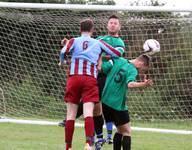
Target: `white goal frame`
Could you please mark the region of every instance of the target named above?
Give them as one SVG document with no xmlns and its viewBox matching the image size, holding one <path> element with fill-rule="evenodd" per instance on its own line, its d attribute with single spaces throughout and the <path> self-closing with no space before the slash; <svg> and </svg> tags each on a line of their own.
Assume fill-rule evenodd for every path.
<svg viewBox="0 0 192 150">
<path fill-rule="evenodd" d="M 75 10 L 92 10 L 105 11 L 103 10 L 112 11 L 124 11 L 139 12 L 143 11 L 150 12 L 157 12 L 161 11 L 166 12 L 192 12 L 192 8 L 177 7 L 157 6 L 134 6 L 112 5 L 89 5 L 69 4 L 57 4 L 41 3 L 43 4 L 37 3 L 16 3 L 4 2 L 0 2 L 0 8 L 26 8 L 35 9 L 56 9 Z M 0 123 L 9 122 L 9 123 L 28 124 L 48 125 L 57 125 L 58 123 L 59 122 L 44 121 L 24 120 L 22 120 L 7 118 L 3 116 L 1 117 L 0 118 Z M 192 131 L 182 130 L 174 130 L 164 129 L 146 128 L 132 127 L 133 130 L 139 131 L 143 131 L 158 132 L 165 133 L 184 134 L 192 134 Z M 5 102 L 4 100 L 4 96 L 3 91 L 0 87 L 0 91 L 3 96 L 3 103 Z M 82 124 L 78 124 L 77 122 L 76 126 L 80 127 L 84 126 Z M 6 108 L 4 108 L 4 112 L 6 112 Z"/>
<path fill-rule="evenodd" d="M 143 11 L 150 12 L 154 11 L 159 12 L 159 11 L 170 12 L 191 12 L 192 10 L 192 8 L 188 7 L 189 8 L 183 7 L 177 7 L 159 6 L 133 6 L 115 5 L 91 5 L 73 4 L 60 4 L 40 3 L 16 3 L 4 2 L 0 2 L 0 7 L 11 8 L 22 8 L 47 9 L 53 9 L 78 10 L 94 10 L 105 11 L 103 10 L 112 11 L 135 11 L 139 12 Z"/>
</svg>

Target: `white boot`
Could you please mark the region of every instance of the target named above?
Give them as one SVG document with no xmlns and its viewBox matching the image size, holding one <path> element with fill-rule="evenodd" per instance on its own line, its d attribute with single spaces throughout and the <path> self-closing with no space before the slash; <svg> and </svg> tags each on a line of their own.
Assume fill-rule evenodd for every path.
<svg viewBox="0 0 192 150">
<path fill-rule="evenodd" d="M 92 150 L 92 146 L 90 146 L 87 142 L 84 148 L 84 150 Z"/>
</svg>

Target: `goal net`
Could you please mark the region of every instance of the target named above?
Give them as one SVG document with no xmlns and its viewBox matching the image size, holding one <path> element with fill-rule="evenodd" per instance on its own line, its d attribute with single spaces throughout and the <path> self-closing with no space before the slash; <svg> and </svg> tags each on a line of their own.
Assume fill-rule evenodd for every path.
<svg viewBox="0 0 192 150">
<path fill-rule="evenodd" d="M 106 27 L 108 18 L 111 14 L 115 14 L 119 16 L 122 25 L 120 34 L 126 45 L 125 58 L 130 59 L 134 58 L 143 52 L 142 46 L 145 40 L 150 39 L 155 39 L 159 41 L 161 45 L 161 52 L 152 57 L 152 61 L 151 68 L 148 73 L 150 78 L 154 80 L 154 86 L 146 89 L 132 89 L 127 96 L 129 109 L 132 121 L 139 121 L 150 122 L 161 121 L 170 122 L 174 121 L 181 122 L 191 122 L 192 118 L 192 23 L 192 12 L 162 11 L 155 9 L 150 11 L 140 10 L 103 10 L 66 9 L 40 8 L 17 8 L 1 7 L 0 10 L 0 96 L 0 116 L 16 118 L 49 119 L 63 119 L 66 113 L 66 107 L 63 101 L 63 97 L 65 90 L 67 66 L 59 68 L 58 64 L 60 48 L 60 42 L 64 37 L 69 38 L 75 37 L 80 35 L 79 28 L 79 22 L 85 18 L 93 18 L 95 25 L 95 31 L 93 37 L 95 38 L 100 35 L 106 35 L 107 31 Z"/>
</svg>

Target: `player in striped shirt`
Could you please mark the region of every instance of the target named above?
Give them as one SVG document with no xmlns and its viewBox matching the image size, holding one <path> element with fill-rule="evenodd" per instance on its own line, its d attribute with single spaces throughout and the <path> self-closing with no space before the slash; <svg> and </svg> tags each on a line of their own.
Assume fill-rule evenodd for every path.
<svg viewBox="0 0 192 150">
<path fill-rule="evenodd" d="M 123 56 L 125 48 L 125 45 L 122 39 L 120 38 L 118 33 L 121 27 L 119 19 L 116 15 L 111 15 L 108 20 L 107 27 L 108 31 L 108 35 L 102 36 L 100 36 L 96 39 L 99 39 L 105 42 L 113 47 L 121 53 L 121 56 Z M 101 103 L 97 103 L 95 106 L 94 113 L 94 119 L 95 131 L 98 139 L 95 145 L 96 146 L 96 150 L 100 150 L 102 146 L 105 141 L 105 139 L 103 139 L 103 126 L 104 122 L 101 109 Z M 100 100 L 101 98 L 101 97 L 106 78 L 106 74 L 100 73 L 98 75 L 97 81 L 98 80 L 99 92 Z M 112 133 L 113 123 L 111 122 L 106 122 L 107 132 L 107 136 L 106 141 L 108 144 L 112 144 Z M 82 103 L 80 103 L 77 113 L 77 118 L 81 115 L 83 111 L 82 108 Z M 102 54 L 103 58 L 103 62 L 101 63 L 107 63 L 108 61 L 109 56 L 104 53 Z M 65 118 L 62 123 L 61 121 L 59 124 L 59 126 L 65 126 Z M 63 39 L 61 44 L 64 45 L 67 40 L 66 38 L 64 41 Z"/>
<path fill-rule="evenodd" d="M 85 125 L 86 145 L 85 150 L 92 149 L 93 141 L 94 128 L 93 115 L 94 103 L 99 102 L 99 96 L 97 84 L 97 79 L 96 81 L 98 71 L 97 68 L 99 58 L 102 52 L 108 53 L 111 57 L 117 57 L 121 55 L 119 51 L 102 41 L 91 38 L 93 30 L 93 20 L 87 19 L 82 21 L 80 25 L 81 33 L 80 37 L 70 39 L 66 45 L 62 49 L 60 55 L 60 66 L 64 62 L 65 56 L 71 52 L 72 54 L 69 76 L 66 87 L 66 93 L 64 99 L 67 104 L 67 117 L 65 129 L 65 134 L 66 150 L 70 150 L 72 147 L 72 140 L 74 129 L 75 118 L 80 100 L 84 101 L 83 102 L 83 109 Z"/>
</svg>

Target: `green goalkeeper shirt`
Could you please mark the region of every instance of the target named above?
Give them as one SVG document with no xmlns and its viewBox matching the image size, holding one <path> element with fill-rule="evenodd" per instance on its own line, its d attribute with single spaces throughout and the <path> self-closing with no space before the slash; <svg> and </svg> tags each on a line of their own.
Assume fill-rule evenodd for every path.
<svg viewBox="0 0 192 150">
<path fill-rule="evenodd" d="M 126 104 L 126 96 L 128 89 L 128 83 L 135 80 L 138 73 L 137 70 L 134 65 L 130 63 L 125 59 L 121 57 L 113 59 L 113 66 L 110 60 L 106 63 L 102 64 L 102 68 L 103 72 L 107 74 L 107 77 L 104 89 L 102 95 L 102 99 L 101 97 L 102 103 L 103 103 L 112 108 L 116 110 L 121 111 L 128 110 L 128 108 Z"/>
<path fill-rule="evenodd" d="M 115 37 L 107 35 L 105 36 L 100 36 L 96 38 L 99 39 L 105 42 L 116 49 L 121 53 L 121 56 L 123 56 L 125 47 L 125 45 L 123 41 L 120 37 Z"/>
</svg>

